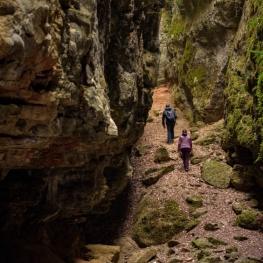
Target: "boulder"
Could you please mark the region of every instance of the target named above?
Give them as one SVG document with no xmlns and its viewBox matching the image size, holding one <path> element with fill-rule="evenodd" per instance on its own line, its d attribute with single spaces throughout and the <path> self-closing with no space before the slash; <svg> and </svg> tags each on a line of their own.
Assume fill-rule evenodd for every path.
<svg viewBox="0 0 263 263">
<path fill-rule="evenodd" d="M 143 249 L 139 251 L 132 254 L 132 255 L 127 262 L 128 263 L 144 263 L 148 262 L 151 258 L 155 257 L 157 253 L 157 250 L 155 248 L 151 247 L 148 248 L 144 249 Z"/>
<path fill-rule="evenodd" d="M 147 185 L 151 185 L 155 183 L 164 175 L 174 170 L 174 164 L 171 165 L 167 166 L 166 166 L 159 168 L 151 168 L 144 173 L 142 177 L 142 182 Z"/>
<path fill-rule="evenodd" d="M 239 215 L 238 215 L 236 220 L 234 224 L 235 226 L 239 226 L 243 228 L 253 230 L 257 230 L 259 227 L 259 218 L 260 216 L 258 212 L 253 210 L 249 210 L 245 211 Z"/>
<path fill-rule="evenodd" d="M 172 200 L 158 200 L 157 196 L 150 195 L 146 195 L 140 202 L 137 207 L 137 211 L 136 211 L 133 230 L 133 238 L 140 247 L 144 247 L 166 243 L 177 234 L 184 230 L 187 223 L 187 218 L 185 214 L 179 207 L 176 201 Z"/>
<path fill-rule="evenodd" d="M 255 183 L 253 177 L 253 176 L 255 173 L 255 168 L 252 166 L 248 166 L 236 164 L 237 165 L 234 165 L 230 176 L 231 184 L 232 185 L 237 189 L 242 191 L 246 191 L 250 189 Z"/>
<path fill-rule="evenodd" d="M 119 259 L 120 251 L 120 247 L 118 246 L 114 246 L 99 244 L 89 244 L 85 246 L 85 247 L 87 251 L 85 255 L 90 259 L 93 259 L 98 260 L 102 262 L 117 263 Z"/>
<path fill-rule="evenodd" d="M 170 158 L 169 154 L 167 150 L 164 146 L 160 146 L 156 151 L 154 157 L 154 162 L 157 163 L 165 162 L 170 160 Z"/>
<path fill-rule="evenodd" d="M 219 188 L 228 188 L 230 185 L 230 176 L 232 169 L 229 165 L 213 160 L 209 161 L 204 162 L 201 168 L 201 175 L 204 181 L 209 184 Z"/>
<path fill-rule="evenodd" d="M 148 154 L 148 152 L 151 147 L 150 145 L 145 144 L 142 144 L 135 146 L 134 152 L 135 156 L 139 157 L 145 155 L 147 152 Z"/>
</svg>

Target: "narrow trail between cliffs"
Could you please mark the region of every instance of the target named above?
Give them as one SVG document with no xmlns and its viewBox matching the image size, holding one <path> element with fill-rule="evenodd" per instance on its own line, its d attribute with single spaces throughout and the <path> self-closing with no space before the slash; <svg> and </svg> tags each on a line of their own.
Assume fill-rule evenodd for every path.
<svg viewBox="0 0 263 263">
<path fill-rule="evenodd" d="M 183 129 L 190 129 L 189 124 L 183 113 L 180 109 L 175 108 L 178 116 L 177 123 L 175 127 L 175 138 L 174 143 L 168 145 L 166 142 L 167 134 L 161 123 L 162 112 L 168 102 L 174 108 L 171 94 L 166 86 L 158 86 L 153 91 L 153 104 L 149 114 L 154 119 L 150 122 L 147 122 L 143 135 L 135 145 L 145 144 L 150 146 L 150 150 L 144 155 L 137 157 L 133 154 L 131 160 L 131 164 L 133 168 L 133 176 L 130 180 L 128 186 L 115 203 L 111 212 L 111 218 L 103 218 L 108 221 L 107 231 L 112 230 L 111 234 L 104 231 L 104 238 L 106 233 L 109 238 L 108 242 L 113 239 L 127 236 L 132 237 L 132 232 L 133 220 L 137 205 L 143 192 L 152 190 L 159 199 L 172 199 L 176 201 L 183 210 L 187 213 L 189 208 L 186 203 L 185 196 L 196 195 L 201 197 L 203 201 L 203 208 L 208 212 L 199 218 L 201 223 L 190 231 L 184 231 L 172 238 L 180 243 L 175 247 L 173 257 L 179 258 L 183 262 L 195 262 L 190 253 L 193 248 L 191 241 L 195 238 L 211 237 L 226 242 L 228 247 L 234 246 L 247 257 L 255 258 L 259 259 L 263 257 L 263 233 L 259 230 L 248 230 L 232 226 L 236 219 L 236 215 L 232 207 L 234 203 L 242 201 L 249 205 L 249 201 L 253 198 L 253 193 L 249 192 L 242 192 L 238 191 L 233 188 L 221 189 L 215 187 L 207 184 L 201 177 L 201 163 L 194 165 L 190 163 L 188 172 L 185 172 L 182 165 L 182 161 L 179 156 L 177 150 L 178 137 L 180 136 Z M 141 180 L 143 173 L 151 167 L 156 167 L 163 165 L 154 163 L 154 155 L 157 148 L 162 145 L 167 148 L 172 159 L 166 165 L 171 164 L 175 164 L 175 170 L 163 176 L 156 184 L 146 187 Z M 206 159 L 214 159 L 225 162 L 225 154 L 220 147 L 220 143 L 211 144 L 207 146 L 203 146 L 195 145 L 195 141 L 193 141 L 193 150 L 194 156 L 206 156 Z M 199 138 L 204 137 L 223 123 L 223 119 L 215 123 L 205 126 L 199 130 Z M 163 250 L 163 253 L 159 252 L 158 259 L 162 262 L 168 262 L 172 258 L 167 255 L 167 251 Z M 208 231 L 203 228 L 208 223 L 215 224 L 219 227 L 216 231 Z M 214 249 L 213 254 L 222 258 L 225 252 L 223 249 Z M 245 240 L 241 241 L 236 240 L 236 237 L 244 237 Z"/>
</svg>

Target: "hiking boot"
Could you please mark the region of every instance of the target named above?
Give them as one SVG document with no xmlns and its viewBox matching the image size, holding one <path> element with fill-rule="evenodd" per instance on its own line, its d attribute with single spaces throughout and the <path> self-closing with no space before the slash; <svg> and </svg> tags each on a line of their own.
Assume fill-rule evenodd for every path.
<svg viewBox="0 0 263 263">
<path fill-rule="evenodd" d="M 188 171 L 187 167 L 185 170 L 186 171 Z"/>
</svg>

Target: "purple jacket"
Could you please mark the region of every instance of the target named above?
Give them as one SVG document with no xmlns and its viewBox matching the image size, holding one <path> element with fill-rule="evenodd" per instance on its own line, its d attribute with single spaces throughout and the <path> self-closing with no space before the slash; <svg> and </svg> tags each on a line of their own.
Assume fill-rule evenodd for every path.
<svg viewBox="0 0 263 263">
<path fill-rule="evenodd" d="M 179 137 L 178 144 L 178 151 L 183 148 L 188 148 L 192 149 L 192 140 L 189 135 L 185 136 L 183 136 L 183 135 Z"/>
</svg>

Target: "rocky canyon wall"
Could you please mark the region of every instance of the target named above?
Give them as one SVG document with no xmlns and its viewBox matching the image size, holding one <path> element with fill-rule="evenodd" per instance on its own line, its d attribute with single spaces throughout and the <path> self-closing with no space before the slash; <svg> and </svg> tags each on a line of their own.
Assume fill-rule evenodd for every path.
<svg viewBox="0 0 263 263">
<path fill-rule="evenodd" d="M 30 0 L 1 0 L 0 5 L 0 166 L 1 173 L 0 188 L 1 213 L 0 218 L 0 232 L 7 236 L 30 236 L 33 241 L 38 241 L 52 246 L 55 251 L 67 259 L 73 252 L 72 246 L 82 244 L 84 235 L 76 225 L 85 222 L 85 214 L 100 214 L 108 211 L 112 200 L 124 189 L 132 172 L 129 160 L 130 149 L 142 133 L 152 101 L 151 88 L 156 84 L 159 55 L 158 31 L 161 8 L 165 5 L 163 1 L 113 0 L 50 0 L 46 1 Z M 71 246 L 65 245 L 66 236 L 71 242 Z M 63 226 L 63 239 L 58 233 Z M 55 241 L 61 240 L 60 249 Z"/>
<path fill-rule="evenodd" d="M 177 1 L 168 1 L 167 10 L 164 12 L 163 25 L 167 33 L 167 53 L 166 80 L 172 85 L 176 86 L 175 95 L 176 103 L 182 107 L 188 114 L 189 119 L 193 121 L 202 121 L 206 123 L 210 123 L 223 118 L 224 98 L 223 92 L 226 84 L 225 75 L 232 46 L 235 35 L 238 28 L 243 8 L 243 0 L 232 1 L 230 0 L 213 0 L 195 1 L 179 0 Z"/>
<path fill-rule="evenodd" d="M 227 163 L 233 166 L 235 186 L 241 190 L 247 190 L 255 185 L 263 187 L 262 161 L 263 152 L 262 141 L 262 78 L 263 63 L 262 42 L 263 25 L 262 20 L 263 10 L 261 0 L 252 1 L 248 0 L 208 0 L 202 1 L 170 0 L 167 5 L 163 14 L 162 23 L 163 33 L 166 37 L 166 56 L 164 60 L 166 64 L 164 76 L 174 94 L 175 102 L 185 113 L 194 126 L 199 123 L 212 123 L 224 118 L 224 128 L 220 133 L 222 147 L 227 153 Z"/>
</svg>

